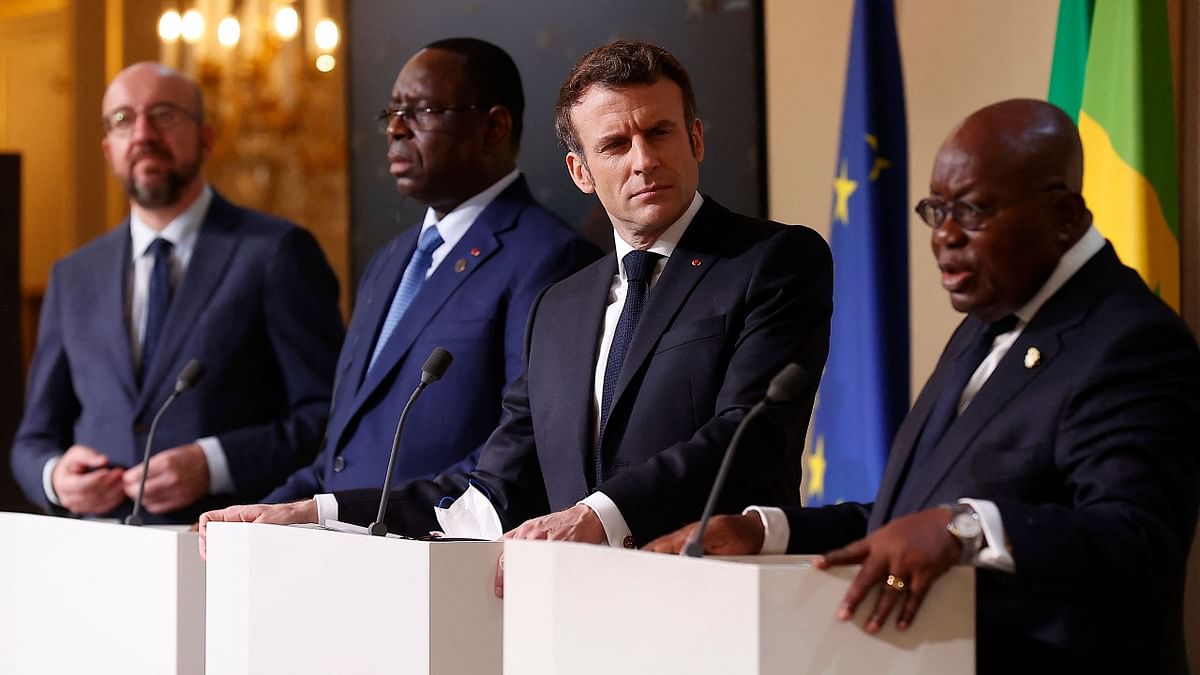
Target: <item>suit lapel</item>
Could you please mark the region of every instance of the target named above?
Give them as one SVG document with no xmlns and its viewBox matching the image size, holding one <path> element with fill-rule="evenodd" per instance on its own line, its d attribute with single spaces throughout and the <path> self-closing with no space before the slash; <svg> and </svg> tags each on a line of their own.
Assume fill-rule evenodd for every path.
<svg viewBox="0 0 1200 675">
<path fill-rule="evenodd" d="M 115 367 L 114 371 L 122 388 L 130 401 L 138 399 L 138 388 L 135 378 L 133 357 L 131 349 L 132 339 L 129 330 L 129 318 L 125 297 L 131 258 L 131 244 L 128 219 L 122 226 L 119 236 L 113 237 L 101 259 L 106 261 L 98 273 L 97 283 L 98 301 L 97 308 L 102 308 L 100 319 L 96 324 L 101 340 L 110 350 Z M 122 317 L 118 322 L 111 317 Z"/>
<path fill-rule="evenodd" d="M 499 234 L 513 227 L 518 214 L 530 198 L 524 179 L 519 179 L 488 205 L 421 287 L 380 354 L 375 366 L 368 371 L 355 398 L 354 409 L 360 407 L 390 374 L 407 356 L 414 342 L 443 308 L 456 290 L 496 253 L 502 246 Z M 385 307 L 377 318 L 376 326 L 380 325 L 390 304 L 390 293 Z M 410 249 L 399 271 L 401 276 L 412 254 Z M 416 355 L 423 360 L 425 355 Z"/>
<path fill-rule="evenodd" d="M 712 200 L 706 200 L 668 260 L 662 274 L 650 293 L 642 318 L 631 341 L 613 397 L 612 410 L 616 409 L 630 383 L 651 355 L 661 336 L 674 320 L 694 288 L 713 266 L 717 257 L 706 244 L 716 227 Z"/>
<path fill-rule="evenodd" d="M 160 344 L 152 362 L 144 366 L 146 370 L 138 407 L 139 415 L 154 399 L 155 392 L 164 383 L 173 383 L 175 373 L 170 372 L 179 357 L 179 353 L 190 334 L 194 331 L 200 315 L 223 278 L 237 247 L 237 239 L 234 233 L 241 220 L 241 213 L 218 194 L 214 194 L 198 236 L 187 270 L 174 293 L 164 326 Z"/>
</svg>

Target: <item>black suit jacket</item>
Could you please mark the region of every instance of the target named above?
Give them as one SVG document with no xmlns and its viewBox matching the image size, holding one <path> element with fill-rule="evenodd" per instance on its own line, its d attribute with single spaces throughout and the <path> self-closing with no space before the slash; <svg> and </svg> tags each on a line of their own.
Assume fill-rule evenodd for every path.
<svg viewBox="0 0 1200 675">
<path fill-rule="evenodd" d="M 313 237 L 287 221 L 237 207 L 215 193 L 198 235 L 188 270 L 175 289 L 158 349 L 145 370 L 144 384 L 137 386 L 124 307 L 131 246 L 128 221 L 55 264 L 41 313 L 38 340 L 29 375 L 25 410 L 10 456 L 15 474 L 27 498 L 49 511 L 61 512 L 49 504 L 42 487 L 42 466 L 74 444 L 88 445 L 108 456 L 112 465 L 131 466 L 141 461 L 149 422 L 174 388 L 176 376 L 190 359 L 200 359 L 207 371 L 194 390 L 183 394 L 161 419 L 155 439 L 155 452 L 210 436 L 218 437 L 228 461 L 236 492 L 205 497 L 170 515 L 144 514 L 147 522 L 194 522 L 202 511 L 255 501 L 314 456 L 323 433 L 335 359 L 344 332 L 337 304 L 337 281 Z M 131 510 L 129 500 L 107 515 L 120 517 Z"/>
<path fill-rule="evenodd" d="M 603 438 L 604 479 L 598 487 L 618 505 L 636 540 L 644 542 L 699 517 L 724 449 L 747 410 L 764 396 L 769 380 L 788 362 L 800 363 L 811 377 L 806 394 L 792 404 L 772 406 L 746 435 L 721 502 L 724 509 L 756 500 L 779 505 L 798 504 L 801 452 L 816 385 L 827 353 L 831 302 L 831 261 L 827 245 L 814 231 L 739 216 L 706 199 L 650 292 L 644 315 L 629 348 Z M 593 466 L 593 378 L 607 297 L 617 268 L 615 256 L 608 256 L 547 290 L 532 309 L 526 339 L 526 373 L 505 395 L 505 419 L 485 444 L 476 472 L 407 484 L 392 494 L 387 521 L 393 532 L 422 533 L 437 526 L 432 507 L 442 496 L 458 497 L 470 479 L 490 495 L 507 530 L 527 519 L 572 506 L 587 495 Z M 367 523 L 375 516 L 376 491 L 337 493 L 341 519 Z"/>
<path fill-rule="evenodd" d="M 1022 664 L 1081 672 L 1183 672 L 1181 601 L 1187 552 L 1195 529 L 1200 481 L 1200 361 L 1196 341 L 1177 315 L 1150 293 L 1135 272 L 1121 264 L 1109 244 L 1080 269 L 1037 313 L 974 399 L 915 474 L 905 477 L 906 465 L 952 362 L 983 327 L 974 317 L 963 321 L 897 434 L 875 503 L 790 511 L 792 552 L 816 552 L 843 545 L 896 517 L 969 496 L 997 503 L 1016 565 L 1015 575 L 981 570 L 978 577 L 978 648 L 980 672 L 1005 672 Z"/>
</svg>

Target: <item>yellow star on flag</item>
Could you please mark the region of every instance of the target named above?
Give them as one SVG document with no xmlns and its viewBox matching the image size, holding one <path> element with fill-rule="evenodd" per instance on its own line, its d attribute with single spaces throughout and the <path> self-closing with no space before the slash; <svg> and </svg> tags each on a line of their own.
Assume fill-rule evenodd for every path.
<svg viewBox="0 0 1200 675">
<path fill-rule="evenodd" d="M 826 467 L 824 447 L 825 443 L 823 434 L 817 438 L 815 445 L 810 451 L 805 461 L 805 474 L 807 478 L 807 489 L 806 493 L 809 499 L 822 498 L 824 490 L 824 478 Z"/>
<path fill-rule="evenodd" d="M 874 163 L 868 178 L 872 182 L 877 180 L 882 170 L 892 167 L 892 163 L 888 160 L 878 155 L 878 139 L 872 134 L 865 134 L 866 141 L 875 155 Z"/>
<path fill-rule="evenodd" d="M 858 182 L 849 179 L 846 161 L 843 159 L 840 166 L 840 171 L 834 182 L 834 186 L 836 194 L 836 201 L 834 215 L 835 220 L 845 225 L 849 223 L 849 215 L 848 200 L 857 188 Z"/>
</svg>

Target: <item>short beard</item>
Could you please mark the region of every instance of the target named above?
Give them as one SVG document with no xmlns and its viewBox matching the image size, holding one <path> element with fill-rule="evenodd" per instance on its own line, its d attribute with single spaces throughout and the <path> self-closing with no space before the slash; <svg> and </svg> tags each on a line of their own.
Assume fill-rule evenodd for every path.
<svg viewBox="0 0 1200 675">
<path fill-rule="evenodd" d="M 147 209 L 171 206 L 179 202 L 185 189 L 195 178 L 199 169 L 199 161 L 176 170 L 169 170 L 164 181 L 152 186 L 140 183 L 131 177 L 125 184 L 125 189 L 129 196 L 140 206 Z"/>
</svg>

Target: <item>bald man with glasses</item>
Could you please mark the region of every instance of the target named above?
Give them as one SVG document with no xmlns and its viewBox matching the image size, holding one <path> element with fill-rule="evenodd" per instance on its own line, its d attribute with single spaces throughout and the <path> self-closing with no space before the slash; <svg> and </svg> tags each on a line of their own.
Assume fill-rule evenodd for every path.
<svg viewBox="0 0 1200 675">
<path fill-rule="evenodd" d="M 343 336 L 336 280 L 313 236 L 292 223 L 230 204 L 207 183 L 203 170 L 214 141 L 197 84 L 160 64 L 138 63 L 117 74 L 103 97 L 103 154 L 131 200 L 127 221 L 56 263 L 42 308 L 37 345 L 28 378 L 26 405 L 11 455 L 15 476 L 27 497 L 50 513 L 90 517 L 123 517 L 129 513 L 143 473 L 140 463 L 152 417 L 174 389 L 177 374 L 190 359 L 200 360 L 208 373 L 162 417 L 145 478 L 144 521 L 191 523 L 206 509 L 259 497 L 315 455 L 325 423 L 337 352 Z"/>
</svg>

